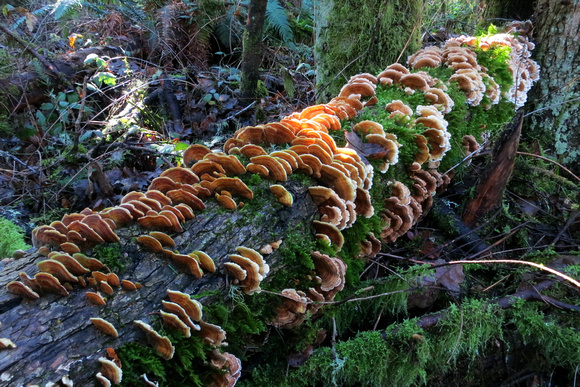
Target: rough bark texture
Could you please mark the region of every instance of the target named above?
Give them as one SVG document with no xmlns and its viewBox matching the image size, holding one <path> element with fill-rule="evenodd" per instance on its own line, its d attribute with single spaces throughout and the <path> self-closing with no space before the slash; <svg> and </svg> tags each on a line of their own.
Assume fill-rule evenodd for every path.
<svg viewBox="0 0 580 387">
<path fill-rule="evenodd" d="M 328 0 L 320 0 L 315 4 L 316 38 L 315 58 L 317 66 L 317 83 L 320 87 L 319 98 L 325 100 L 338 94 L 340 88 L 350 76 L 363 72 L 377 73 L 384 69 L 385 65 L 396 62 L 402 52 L 401 61 L 406 61 L 407 56 L 420 48 L 421 21 L 424 0 L 392 0 L 388 1 L 376 0 L 371 1 L 357 0 L 340 1 Z"/>
<path fill-rule="evenodd" d="M 502 137 L 497 143 L 494 153 L 493 162 L 488 171 L 486 176 L 476 189 L 475 197 L 467 203 L 465 211 L 463 215 L 463 221 L 469 226 L 474 226 L 480 218 L 484 216 L 491 210 L 500 205 L 505 188 L 513 170 L 515 158 L 517 153 L 523 120 L 523 115 L 521 111 L 515 118 L 512 123 L 504 132 Z"/>
<path fill-rule="evenodd" d="M 294 195 L 294 206 L 287 208 L 272 200 L 267 200 L 258 215 L 250 216 L 244 211 L 226 211 L 212 204 L 195 218 L 185 224 L 183 233 L 174 236 L 177 251 L 187 253 L 196 250 L 204 250 L 213 258 L 219 270 L 213 274 L 206 274 L 200 279 L 179 272 L 160 255 L 147 252 L 135 242 L 135 238 L 145 232 L 135 225 L 118 231 L 121 241 L 121 250 L 128 258 L 128 264 L 119 277 L 143 284 L 143 289 L 129 292 L 117 289 L 104 306 L 89 305 L 85 295 L 86 289 L 76 286 L 67 298 L 48 294 L 35 301 L 22 300 L 17 296 L 6 292 L 5 284 L 18 278 L 18 273 L 24 271 L 31 275 L 37 273 L 36 262 L 47 258 L 31 253 L 23 258 L 6 263 L 0 272 L 0 337 L 9 338 L 17 345 L 16 349 L 0 351 L 0 385 L 15 386 L 53 382 L 68 374 L 78 386 L 92 386 L 96 383 L 95 375 L 101 368 L 96 358 L 104 355 L 104 350 L 108 347 L 117 348 L 125 343 L 133 341 L 145 342 L 145 335 L 131 323 L 137 319 L 149 321 L 148 314 L 161 310 L 161 300 L 166 298 L 166 289 L 178 290 L 191 294 L 227 287 L 226 278 L 221 269 L 228 254 L 233 254 L 237 245 L 258 249 L 264 244 L 285 237 L 289 230 L 301 223 L 310 224 L 317 210 L 306 188 L 297 183 L 288 182 L 286 186 Z M 97 331 L 88 320 L 92 317 L 100 317 L 112 323 L 119 332 L 119 338 L 112 338 Z M 273 271 L 281 269 L 276 252 L 266 258 Z M 268 188 L 264 186 L 265 195 L 270 193 Z"/>
<path fill-rule="evenodd" d="M 538 0 L 536 9 L 535 32 L 536 47 L 535 51 L 536 60 L 541 67 L 541 79 L 532 90 L 529 99 L 533 104 L 529 110 L 544 109 L 532 114 L 530 119 L 531 133 L 536 137 L 551 151 L 555 151 L 562 161 L 578 172 L 580 157 L 580 99 L 580 41 L 580 0 L 567 1 L 553 0 Z"/>
<path fill-rule="evenodd" d="M 261 45 L 267 2 L 267 0 L 251 0 L 249 8 L 247 25 L 243 40 L 243 50 L 241 66 L 242 74 L 241 85 L 241 94 L 243 102 L 248 104 L 256 98 L 256 94 L 259 77 L 259 70 L 262 54 Z"/>
</svg>

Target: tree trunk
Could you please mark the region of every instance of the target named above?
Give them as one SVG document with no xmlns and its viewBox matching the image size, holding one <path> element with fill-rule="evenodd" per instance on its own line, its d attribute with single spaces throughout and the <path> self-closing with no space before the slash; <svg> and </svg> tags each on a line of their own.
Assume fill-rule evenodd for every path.
<svg viewBox="0 0 580 387">
<path fill-rule="evenodd" d="M 148 316 L 161 310 L 161 300 L 167 297 L 166 289 L 176 290 L 194 295 L 206 291 L 226 288 L 227 284 L 222 268 L 228 254 L 235 254 L 237 245 L 258 249 L 263 245 L 285 237 L 291 229 L 302 223 L 310 225 L 318 209 L 312 201 L 307 188 L 296 182 L 287 182 L 286 186 L 294 197 L 294 204 L 287 208 L 274 201 L 266 200 L 259 213 L 255 214 L 242 210 L 226 211 L 209 202 L 206 209 L 184 225 L 184 232 L 174 236 L 176 250 L 185 254 L 195 250 L 203 250 L 215 260 L 217 273 L 208 273 L 199 279 L 179 272 L 161 254 L 149 253 L 135 241 L 136 237 L 147 232 L 137 226 L 116 230 L 121 239 L 121 250 L 128 258 L 125 270 L 118 276 L 144 285 L 140 290 L 130 291 L 115 289 L 114 294 L 108 297 L 106 306 L 90 305 L 85 295 L 87 290 L 75 285 L 69 296 L 64 297 L 48 294 L 35 301 L 24 300 L 6 291 L 5 284 L 18 279 L 18 273 L 23 271 L 32 276 L 37 272 L 36 263 L 46 258 L 30 252 L 23 258 L 5 263 L 0 273 L 0 337 L 11 339 L 18 348 L 0 350 L 0 375 L 2 382 L 14 386 L 55 382 L 67 375 L 79 386 L 93 386 L 96 382 L 95 375 L 100 369 L 99 357 L 103 356 L 107 347 L 119 348 L 123 344 L 135 341 L 145 343 L 144 334 L 133 324 L 133 320 L 149 320 Z M 118 339 L 107 336 L 97 331 L 88 320 L 92 317 L 100 317 L 114 324 L 119 333 Z M 275 252 L 265 258 L 274 270 L 280 270 L 279 254 Z"/>
<path fill-rule="evenodd" d="M 533 103 L 530 110 L 538 110 L 530 116 L 530 127 L 531 135 L 539 139 L 541 144 L 554 153 L 573 169 L 579 172 L 580 152 L 580 98 L 580 47 L 579 43 L 580 29 L 580 1 L 538 0 L 536 9 L 535 34 L 537 45 L 535 52 L 536 60 L 541 68 L 541 78 L 531 92 L 530 99 Z"/>
<path fill-rule="evenodd" d="M 481 6 L 484 10 L 482 16 L 483 27 L 487 28 L 488 24 L 503 24 L 502 20 L 510 19 L 519 20 L 525 20 L 531 18 L 534 11 L 534 4 L 536 0 L 512 0 L 508 1 L 502 0 L 481 0 Z"/>
<path fill-rule="evenodd" d="M 265 19 L 267 0 L 251 0 L 249 8 L 247 24 L 243 39 L 243 50 L 241 66 L 242 73 L 241 86 L 241 97 L 243 103 L 248 104 L 256 99 L 259 76 L 259 71 L 262 55 L 262 45 L 263 27 Z"/>
<path fill-rule="evenodd" d="M 399 61 L 406 62 L 407 56 L 420 48 L 421 20 L 424 0 L 393 0 L 389 1 L 375 0 L 371 1 L 357 0 L 338 1 L 330 0 L 320 0 L 315 5 L 316 38 L 315 56 L 319 99 L 324 101 L 337 94 L 341 87 L 350 76 L 363 72 L 379 73 L 386 65 Z"/>
</svg>

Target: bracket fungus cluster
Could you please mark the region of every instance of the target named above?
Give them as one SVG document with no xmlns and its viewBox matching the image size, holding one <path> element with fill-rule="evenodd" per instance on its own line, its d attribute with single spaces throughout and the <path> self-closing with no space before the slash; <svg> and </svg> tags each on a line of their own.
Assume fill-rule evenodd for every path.
<svg viewBox="0 0 580 387">
<path fill-rule="evenodd" d="M 237 211 L 254 198 L 254 191 L 239 177 L 254 174 L 266 180 L 257 189 L 267 190 L 287 211 L 297 206 L 287 179 L 293 174 L 309 175 L 316 183 L 307 190 L 318 211 L 318 218 L 312 222 L 312 235 L 339 255 L 345 242 L 343 233 L 363 218 L 377 217 L 382 225 L 379 235 L 368 233 L 360 243 L 361 256 L 372 256 L 378 253 L 383 242 L 392 242 L 403 235 L 430 210 L 434 193 L 448 184 L 449 178 L 436 170 L 453 143 L 463 143 L 467 154 L 480 147 L 474 137 L 452 138 L 446 117 L 456 105 L 448 92 L 454 84 L 463 92 L 469 105 L 491 107 L 504 97 L 521 107 L 532 84 L 538 77 L 538 66 L 528 57 L 533 45 L 521 37 L 505 34 L 476 39 L 461 37 L 450 40 L 442 47 L 428 47 L 409 57 L 407 66 L 394 63 L 376 75 L 365 73 L 352 76 L 338 96 L 327 103 L 310 106 L 274 122 L 239 129 L 225 143 L 222 151 L 214 151 L 203 145 L 193 144 L 183 152 L 183 165 L 166 170 L 153 180 L 145 192 L 128 192 L 117 206 L 97 211 L 87 209 L 33 230 L 33 243 L 43 257 L 37 264 L 38 272 L 32 277 L 24 272 L 7 286 L 8 291 L 33 302 L 47 292 L 66 297 L 75 287 L 86 288 L 87 301 L 101 309 L 117 291 L 137 291 L 142 285 L 119 277 L 97 259 L 84 255 L 98 244 L 121 240 L 115 230 L 132 225 L 139 229 L 138 247 L 162 256 L 193 281 L 200 280 L 205 273 L 226 277 L 246 295 L 257 293 L 270 270 L 266 255 L 278 248 L 281 241 L 265 245 L 258 251 L 240 245 L 234 253 L 213 259 L 200 250 L 185 254 L 175 251 L 177 244 L 171 235 L 179 235 L 213 200 L 230 211 Z M 156 353 L 164 359 L 172 359 L 175 349 L 170 339 L 157 332 L 151 325 L 159 324 L 188 338 L 196 335 L 213 348 L 208 357 L 212 366 L 220 372 L 213 375 L 214 385 L 233 386 L 241 373 L 241 361 L 233 355 L 218 351 L 225 344 L 226 332 L 220 327 L 202 320 L 202 305 L 185 293 L 168 290 L 162 309 L 152 321 L 135 320 L 134 325 L 143 332 Z M 314 266 L 312 284 L 305 290 L 287 288 L 281 291 L 281 300 L 271 325 L 287 329 L 297 326 L 329 302 L 344 288 L 347 266 L 341 257 L 311 251 L 310 255 Z M 504 93 L 485 67 L 478 64 L 476 52 L 498 46 L 510 47 L 509 66 L 514 82 L 510 90 Z M 413 130 L 407 138 L 390 132 L 385 122 L 357 119 L 364 109 L 379 109 L 395 122 Z M 388 181 L 386 197 L 374 204 L 371 195 L 374 177 L 387 175 L 396 165 L 406 176 Z M 116 384 L 122 380 L 121 368 L 105 358 L 101 358 L 102 370 L 96 377 L 105 385 Z M 384 88 L 394 88 L 402 95 L 422 95 L 426 104 L 413 106 L 399 99 L 379 100 L 378 93 Z M 127 326 L 115 326 L 101 317 L 94 317 L 89 320 L 98 329 L 114 338 Z M 452 69 L 453 73 L 445 83 L 425 71 L 441 66 Z M 403 167 L 401 154 L 405 147 L 417 150 Z M 348 145 L 349 134 L 357 137 L 364 149 Z M 16 345 L 7 339 L 2 339 L 6 349 Z M 346 146 L 340 142 L 343 135 L 347 140 Z"/>
</svg>

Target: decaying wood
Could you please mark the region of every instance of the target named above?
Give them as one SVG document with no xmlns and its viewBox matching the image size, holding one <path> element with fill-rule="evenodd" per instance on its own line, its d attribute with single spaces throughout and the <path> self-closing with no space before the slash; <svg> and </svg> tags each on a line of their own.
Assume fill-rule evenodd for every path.
<svg viewBox="0 0 580 387">
<path fill-rule="evenodd" d="M 490 166 L 486 176 L 481 182 L 477 188 L 474 198 L 467 203 L 465 211 L 463 215 L 463 220 L 468 226 L 473 226 L 486 214 L 493 209 L 500 205 L 503 194 L 512 172 L 519 142 L 523 120 L 523 113 L 519 112 L 514 118 L 512 122 L 504 132 L 494 151 L 492 165 Z"/>
<path fill-rule="evenodd" d="M 310 225 L 317 211 L 306 187 L 288 181 L 287 186 L 294 196 L 294 206 L 287 208 L 269 199 L 258 214 L 248 215 L 249 211 L 225 211 L 212 202 L 208 202 L 208 208 L 184 225 L 184 232 L 173 236 L 176 243 L 175 250 L 185 254 L 195 250 L 203 250 L 213 258 L 218 269 L 215 274 L 207 273 L 200 279 L 179 272 L 162 255 L 147 252 L 134 241 L 136 237 L 147 232 L 134 225 L 117 231 L 121 239 L 121 250 L 128 258 L 129 262 L 123 272 L 118 273 L 121 278 L 142 284 L 143 288 L 136 291 L 115 290 L 105 306 L 96 306 L 88 303 L 85 292 L 95 290 L 76 286 L 67 298 L 48 294 L 35 301 L 24 300 L 6 291 L 5 284 L 18 278 L 18 273 L 24 271 L 31 276 L 38 272 L 36 263 L 46 258 L 30 252 L 23 258 L 6 263 L 0 271 L 0 337 L 9 338 L 17 345 L 16 349 L 0 351 L 0 372 L 2 383 L 15 386 L 55 382 L 67 374 L 78 386 L 91 386 L 96 384 L 95 374 L 101 369 L 96 358 L 103 356 L 107 347 L 115 348 L 132 341 L 146 342 L 144 334 L 132 324 L 135 319 L 150 321 L 149 315 L 161 310 L 161 300 L 166 298 L 166 290 L 171 289 L 193 294 L 226 287 L 227 283 L 222 268 L 228 254 L 233 254 L 237 245 L 258 249 L 263 245 L 278 239 L 284 239 L 289 230 L 301 223 Z M 97 331 L 88 320 L 92 317 L 100 317 L 112 323 L 119 331 L 119 338 L 112 338 Z M 265 257 L 273 271 L 282 269 L 278 260 L 278 252 Z"/>
</svg>

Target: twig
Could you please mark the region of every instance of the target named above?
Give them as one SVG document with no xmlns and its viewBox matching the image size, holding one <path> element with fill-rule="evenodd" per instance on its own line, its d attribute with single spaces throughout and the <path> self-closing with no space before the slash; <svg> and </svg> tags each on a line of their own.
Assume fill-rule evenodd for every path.
<svg viewBox="0 0 580 387">
<path fill-rule="evenodd" d="M 555 275 L 560 278 L 574 285 L 580 290 L 580 282 L 579 282 L 571 277 L 558 271 L 543 265 L 528 261 L 502 259 L 496 260 L 487 260 L 465 261 L 464 260 L 458 261 L 451 261 L 440 266 L 462 264 L 517 264 L 522 265 L 531 266 L 550 273 Z"/>
<path fill-rule="evenodd" d="M 0 30 L 23 46 L 24 49 L 32 54 L 35 58 L 39 60 L 44 67 L 58 79 L 61 79 L 62 77 L 61 73 L 57 71 L 56 67 L 46 58 L 41 55 L 35 50 L 30 46 L 30 44 L 25 41 L 18 36 L 1 23 L 0 25 Z"/>
<path fill-rule="evenodd" d="M 543 156 L 525 152 L 522 152 L 518 151 L 517 154 L 522 155 L 530 156 L 544 160 L 552 163 L 556 165 L 561 168 L 572 176 L 577 180 L 580 181 L 580 177 L 577 176 L 567 168 L 555 161 Z"/>
<path fill-rule="evenodd" d="M 236 117 L 237 116 L 241 114 L 252 107 L 258 102 L 254 101 L 242 109 L 231 115 L 226 117 L 224 120 L 226 121 Z"/>
<path fill-rule="evenodd" d="M 580 215 L 580 211 L 575 211 L 577 212 L 572 213 L 564 226 L 557 235 L 552 242 L 553 245 L 555 245 L 566 231 L 574 222 Z"/>
<path fill-rule="evenodd" d="M 415 24 L 403 48 L 400 53 L 395 62 L 398 63 L 400 59 L 410 42 L 417 27 L 421 22 L 421 18 L 419 18 Z"/>
</svg>

